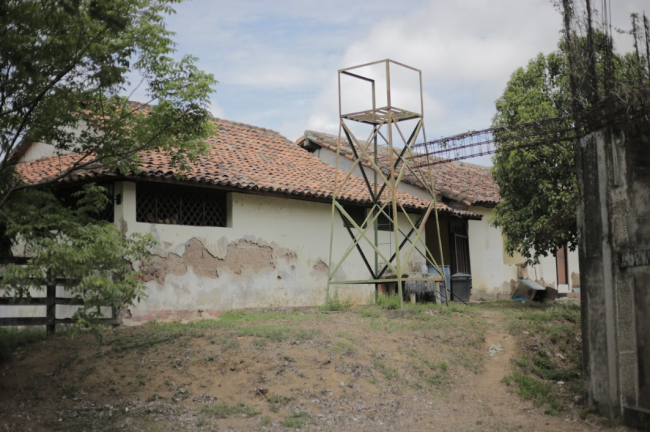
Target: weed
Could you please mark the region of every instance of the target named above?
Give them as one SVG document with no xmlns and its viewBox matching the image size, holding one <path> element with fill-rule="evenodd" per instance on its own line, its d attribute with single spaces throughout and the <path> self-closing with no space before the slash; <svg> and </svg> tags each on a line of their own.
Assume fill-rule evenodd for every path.
<svg viewBox="0 0 650 432">
<path fill-rule="evenodd" d="M 278 413 L 280 409 L 287 404 L 293 399 L 292 397 L 277 395 L 272 395 L 267 398 L 270 410 L 275 413 Z"/>
<path fill-rule="evenodd" d="M 373 359 L 373 365 L 378 371 L 382 373 L 386 380 L 390 381 L 398 377 L 398 373 L 396 369 L 388 366 L 382 361 L 378 359 Z"/>
<path fill-rule="evenodd" d="M 347 298 L 340 298 L 338 290 L 335 290 L 333 294 L 328 297 L 326 297 L 324 305 L 319 308 L 323 311 L 346 311 L 351 309 L 352 305 L 351 299 Z"/>
<path fill-rule="evenodd" d="M 329 347 L 330 351 L 331 351 L 335 354 L 339 354 L 349 356 L 353 355 L 355 352 L 355 347 L 349 343 L 341 341 L 337 341 L 334 346 Z"/>
<path fill-rule="evenodd" d="M 233 416 L 239 416 L 247 418 L 253 417 L 259 414 L 259 412 L 245 404 L 242 403 L 234 405 L 229 405 L 224 403 L 222 404 L 217 404 L 210 406 L 205 406 L 201 409 L 203 414 L 217 418 L 222 418 L 224 419 Z"/>
<path fill-rule="evenodd" d="M 43 340 L 46 338 L 46 334 L 44 330 L 40 329 L 26 328 L 27 329 L 0 328 L 0 361 L 8 359 L 16 348 L 24 346 L 28 344 Z"/>
<path fill-rule="evenodd" d="M 310 414 L 306 412 L 294 412 L 282 420 L 281 425 L 288 428 L 299 429 L 303 427 L 312 418 Z"/>
<path fill-rule="evenodd" d="M 379 293 L 374 304 L 382 309 L 395 310 L 400 308 L 400 298 L 396 295 L 386 295 Z"/>
<path fill-rule="evenodd" d="M 261 424 L 264 426 L 269 426 L 272 424 L 272 420 L 270 416 L 266 415 L 261 417 Z"/>
</svg>

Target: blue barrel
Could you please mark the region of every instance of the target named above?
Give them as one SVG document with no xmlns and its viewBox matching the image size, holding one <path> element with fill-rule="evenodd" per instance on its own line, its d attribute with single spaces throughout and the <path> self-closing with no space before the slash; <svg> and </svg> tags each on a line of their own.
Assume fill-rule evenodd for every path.
<svg viewBox="0 0 650 432">
<path fill-rule="evenodd" d="M 441 266 L 444 273 L 445 285 L 441 287 L 442 302 L 446 302 L 446 293 L 450 288 L 450 270 L 448 265 L 444 265 L 446 266 Z M 427 265 L 428 273 L 435 274 L 439 275 L 439 272 L 433 266 Z"/>
</svg>

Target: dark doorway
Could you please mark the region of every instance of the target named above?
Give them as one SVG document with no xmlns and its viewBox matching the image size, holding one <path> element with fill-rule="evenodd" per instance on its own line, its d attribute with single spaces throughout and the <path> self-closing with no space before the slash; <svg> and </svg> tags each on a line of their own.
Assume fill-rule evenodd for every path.
<svg viewBox="0 0 650 432">
<path fill-rule="evenodd" d="M 461 273 L 471 274 L 471 269 L 469 249 L 468 229 L 468 225 L 467 221 L 461 220 L 449 225 L 450 233 L 450 238 L 451 260 L 450 265 L 452 274 Z"/>
</svg>

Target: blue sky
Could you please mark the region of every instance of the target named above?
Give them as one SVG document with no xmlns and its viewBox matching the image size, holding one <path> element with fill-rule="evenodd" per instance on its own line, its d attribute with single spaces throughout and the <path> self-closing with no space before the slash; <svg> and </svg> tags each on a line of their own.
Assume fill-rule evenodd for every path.
<svg viewBox="0 0 650 432">
<path fill-rule="evenodd" d="M 539 52 L 550 52 L 556 48 L 562 19 L 550 0 L 411 0 L 400 2 L 381 0 L 326 0 L 224 1 L 194 0 L 175 5 L 176 13 L 167 20 L 169 28 L 174 31 L 179 55 L 189 53 L 199 57 L 199 67 L 213 74 L 219 82 L 212 98 L 212 108 L 215 116 L 276 130 L 294 141 L 307 129 L 338 133 L 338 101 L 336 89 L 337 69 L 376 60 L 391 58 L 422 70 L 425 96 L 425 121 L 428 139 L 489 127 L 494 111 L 494 100 L 499 97 L 511 73 Z M 613 24 L 626 28 L 630 11 L 642 11 L 642 0 L 612 0 Z"/>
</svg>

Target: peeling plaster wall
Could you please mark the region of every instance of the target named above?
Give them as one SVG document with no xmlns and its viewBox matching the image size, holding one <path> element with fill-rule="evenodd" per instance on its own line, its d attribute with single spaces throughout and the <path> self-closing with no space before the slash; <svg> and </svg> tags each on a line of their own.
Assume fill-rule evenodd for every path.
<svg viewBox="0 0 650 432">
<path fill-rule="evenodd" d="M 162 245 L 151 261 L 142 266 L 149 297 L 130 310 L 133 321 L 140 321 L 172 317 L 191 317 L 214 314 L 227 310 L 245 308 L 312 306 L 323 304 L 327 280 L 331 217 L 331 204 L 236 193 L 230 193 L 229 227 L 200 227 L 152 224 L 136 222 L 135 203 L 135 184 L 130 182 L 116 184 L 116 193 L 122 193 L 122 205 L 116 206 L 115 220 L 125 233 L 151 233 Z M 335 279 L 368 279 L 368 271 L 358 253 L 354 249 L 349 258 L 337 272 Z M 365 303 L 375 289 L 370 285 L 338 285 L 340 295 L 351 298 L 355 303 Z M 337 214 L 334 226 L 335 259 L 340 258 L 350 243 L 350 238 Z M 380 231 L 381 250 L 388 256 L 395 251 L 389 233 Z M 410 268 L 420 270 L 425 260 L 414 251 L 409 264 Z M 401 228 L 406 231 L 408 224 L 404 215 L 400 215 L 399 222 Z M 363 246 L 369 260 L 373 259 L 372 250 L 369 246 Z"/>
</svg>

